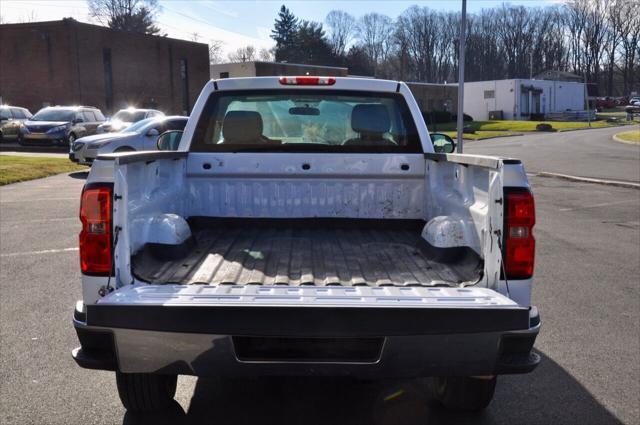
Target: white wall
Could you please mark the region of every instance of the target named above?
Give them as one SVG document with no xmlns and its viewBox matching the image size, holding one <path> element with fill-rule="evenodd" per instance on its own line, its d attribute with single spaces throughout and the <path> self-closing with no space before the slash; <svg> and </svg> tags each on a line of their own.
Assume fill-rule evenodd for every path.
<svg viewBox="0 0 640 425">
<path fill-rule="evenodd" d="M 513 79 L 511 80 L 502 80 L 473 82 L 465 83 L 464 112 L 469 115 L 475 120 L 488 120 L 489 111 L 503 111 L 503 119 L 528 119 L 528 116 L 521 116 L 523 110 L 531 112 L 529 95 L 522 96 L 521 86 L 531 86 L 541 89 L 540 100 L 540 113 L 562 112 L 568 110 L 579 111 L 584 110 L 584 84 L 574 82 L 539 80 Z M 485 99 L 484 94 L 489 90 L 494 90 L 494 98 Z"/>
<path fill-rule="evenodd" d="M 220 79 L 220 73 L 225 72 L 229 72 L 229 78 L 242 77 L 255 77 L 256 75 L 255 62 L 241 62 L 239 63 L 233 63 L 215 64 L 210 66 L 210 77 L 213 79 Z"/>
<path fill-rule="evenodd" d="M 488 111 L 495 110 L 495 99 L 484 99 L 484 92 L 488 90 L 495 90 L 496 81 L 482 81 L 478 82 L 464 83 L 464 100 L 463 109 L 466 114 L 471 116 L 474 120 L 479 121 L 488 120 Z"/>
<path fill-rule="evenodd" d="M 568 110 L 579 111 L 585 109 L 585 103 L 584 99 L 585 95 L 584 83 L 569 82 L 557 81 L 554 82 L 555 88 L 555 101 L 556 103 L 554 112 L 560 112 Z"/>
</svg>

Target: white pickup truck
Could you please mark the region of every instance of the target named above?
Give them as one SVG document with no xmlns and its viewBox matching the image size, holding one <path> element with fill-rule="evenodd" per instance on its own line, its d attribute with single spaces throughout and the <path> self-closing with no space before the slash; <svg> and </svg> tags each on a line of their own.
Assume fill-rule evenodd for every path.
<svg viewBox="0 0 640 425">
<path fill-rule="evenodd" d="M 205 85 L 184 131 L 161 134 L 157 146 L 176 150 L 102 155 L 94 163 L 82 193 L 80 247 L 83 299 L 76 304 L 73 321 L 81 346 L 71 352 L 80 367 L 115 371 L 119 395 L 126 409 L 137 411 L 160 409 L 173 400 L 178 374 L 206 376 L 307 375 L 376 377 L 433 377 L 432 395 L 449 409 L 481 410 L 493 397 L 497 375 L 532 372 L 541 358 L 531 350 L 540 328 L 539 315 L 530 298 L 534 265 L 534 200 L 520 160 L 453 153 L 453 141 L 443 135 L 430 135 L 408 86 L 396 81 L 323 77 L 266 77 L 214 80 Z"/>
</svg>

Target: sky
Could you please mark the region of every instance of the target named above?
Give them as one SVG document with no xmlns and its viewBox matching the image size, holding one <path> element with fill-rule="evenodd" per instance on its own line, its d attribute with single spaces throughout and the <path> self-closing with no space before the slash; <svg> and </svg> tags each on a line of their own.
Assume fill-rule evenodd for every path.
<svg viewBox="0 0 640 425">
<path fill-rule="evenodd" d="M 157 17 L 158 26 L 170 37 L 209 43 L 214 39 L 223 42 L 223 51 L 225 55 L 247 45 L 252 45 L 258 48 L 271 48 L 274 43 L 269 37 L 275 19 L 281 5 L 285 4 L 293 14 L 302 19 L 323 22 L 328 12 L 335 9 L 346 11 L 356 17 L 372 12 L 380 13 L 395 18 L 412 5 L 426 6 L 432 9 L 447 11 L 461 10 L 461 0 L 446 0 L 410 1 L 399 0 L 321 1 L 302 0 L 292 1 L 258 1 L 254 0 L 216 1 L 160 0 L 161 11 Z M 88 15 L 87 0 L 0 0 L 0 21 L 4 23 L 57 20 L 67 17 L 72 17 L 81 22 L 98 23 Z M 502 2 L 490 0 L 468 0 L 467 6 L 468 12 L 499 6 Z M 562 0 L 510 0 L 510 4 L 520 4 L 531 7 L 555 4 Z"/>
</svg>

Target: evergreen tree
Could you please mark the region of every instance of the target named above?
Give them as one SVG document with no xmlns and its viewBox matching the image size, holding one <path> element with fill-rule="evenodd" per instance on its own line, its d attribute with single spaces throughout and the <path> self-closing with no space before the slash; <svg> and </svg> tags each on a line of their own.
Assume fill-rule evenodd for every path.
<svg viewBox="0 0 640 425">
<path fill-rule="evenodd" d="M 325 36 L 322 24 L 307 21 L 303 21 L 299 26 L 297 36 L 298 44 L 299 48 L 294 56 L 297 61 L 307 64 L 318 65 L 332 65 L 335 63 L 332 52 L 332 49 Z"/>
<path fill-rule="evenodd" d="M 275 53 L 275 61 L 290 61 L 295 55 L 297 48 L 298 20 L 289 10 L 286 6 L 282 5 L 275 22 L 271 37 L 276 42 Z"/>
</svg>

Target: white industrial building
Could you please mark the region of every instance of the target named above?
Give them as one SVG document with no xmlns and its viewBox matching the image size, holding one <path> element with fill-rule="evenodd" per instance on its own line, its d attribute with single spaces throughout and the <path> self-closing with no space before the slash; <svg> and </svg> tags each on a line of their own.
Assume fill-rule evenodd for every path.
<svg viewBox="0 0 640 425">
<path fill-rule="evenodd" d="M 502 80 L 471 82 L 464 84 L 464 112 L 475 120 L 482 121 L 493 119 L 518 120 L 530 120 L 533 113 L 535 119 L 563 119 L 586 120 L 587 116 L 585 100 L 586 92 L 584 83 L 565 81 L 558 81 L 527 79 Z"/>
</svg>

